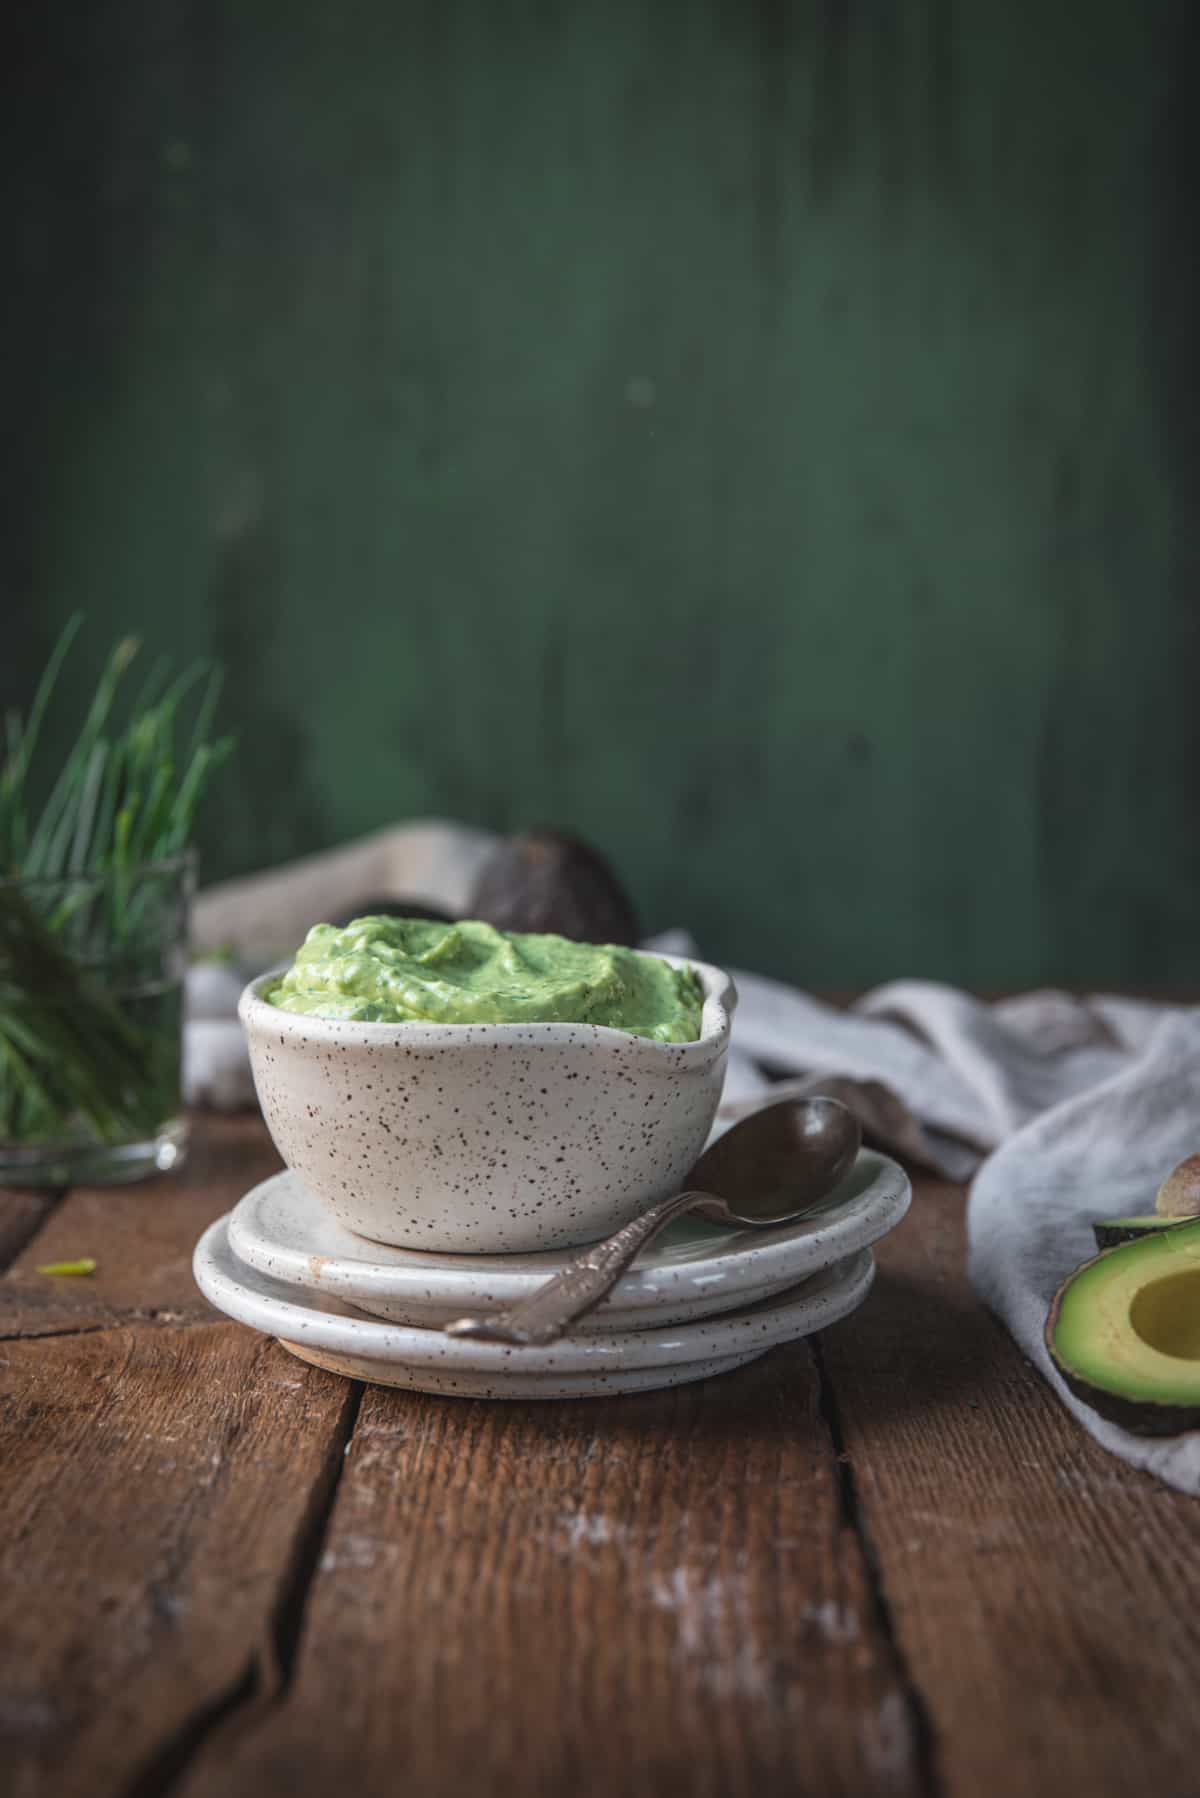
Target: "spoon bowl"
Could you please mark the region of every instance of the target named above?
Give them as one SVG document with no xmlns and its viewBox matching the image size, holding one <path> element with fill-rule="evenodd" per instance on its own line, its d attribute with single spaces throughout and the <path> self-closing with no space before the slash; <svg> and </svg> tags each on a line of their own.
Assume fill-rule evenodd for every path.
<svg viewBox="0 0 1200 1798">
<path fill-rule="evenodd" d="M 777 1226 L 808 1214 L 823 1202 L 853 1167 L 861 1144 L 861 1131 L 855 1115 L 838 1100 L 819 1096 L 781 1101 L 743 1119 L 700 1156 L 683 1192 L 658 1202 L 612 1236 L 581 1251 L 532 1296 L 497 1314 L 461 1318 L 445 1326 L 448 1335 L 522 1345 L 544 1345 L 554 1341 L 605 1297 L 643 1248 L 675 1217 L 695 1211 L 735 1228 L 752 1230 Z"/>
<path fill-rule="evenodd" d="M 754 1229 L 786 1222 L 822 1201 L 852 1169 L 861 1145 L 861 1130 L 855 1116 L 840 1100 L 819 1096 L 778 1102 L 740 1120 L 706 1150 L 694 1167 L 685 1186 L 720 1198 L 733 1221 Z"/>
</svg>

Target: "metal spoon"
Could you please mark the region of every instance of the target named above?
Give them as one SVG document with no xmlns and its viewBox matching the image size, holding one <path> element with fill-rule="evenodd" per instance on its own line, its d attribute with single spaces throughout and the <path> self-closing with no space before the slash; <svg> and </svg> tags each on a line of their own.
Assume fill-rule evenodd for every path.
<svg viewBox="0 0 1200 1798">
<path fill-rule="evenodd" d="M 846 1106 L 832 1098 L 818 1097 L 776 1103 L 740 1121 L 706 1151 L 694 1168 L 687 1190 L 658 1202 L 607 1239 L 585 1248 L 532 1295 L 495 1314 L 461 1318 L 444 1326 L 448 1335 L 524 1346 L 551 1344 L 608 1293 L 640 1252 L 674 1217 L 696 1211 L 733 1227 L 752 1229 L 776 1226 L 804 1215 L 822 1202 L 853 1166 L 862 1140 L 858 1121 Z"/>
</svg>

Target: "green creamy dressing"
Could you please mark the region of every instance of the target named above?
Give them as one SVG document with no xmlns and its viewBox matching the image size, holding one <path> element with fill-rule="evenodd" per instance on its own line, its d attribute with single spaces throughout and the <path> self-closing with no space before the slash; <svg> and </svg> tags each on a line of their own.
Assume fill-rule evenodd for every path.
<svg viewBox="0 0 1200 1798">
<path fill-rule="evenodd" d="M 265 996 L 280 1009 L 324 1018 L 393 1023 L 586 1022 L 666 1042 L 693 1042 L 700 1037 L 703 990 L 694 972 L 619 946 L 578 943 L 555 935 L 505 933 L 476 920 L 452 924 L 370 915 L 340 928 L 323 923 L 312 927 L 289 969 Z"/>
</svg>

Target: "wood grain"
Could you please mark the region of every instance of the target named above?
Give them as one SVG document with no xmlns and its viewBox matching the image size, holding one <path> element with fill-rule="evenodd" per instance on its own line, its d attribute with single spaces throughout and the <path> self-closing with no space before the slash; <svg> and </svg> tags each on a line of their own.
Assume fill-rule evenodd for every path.
<svg viewBox="0 0 1200 1798">
<path fill-rule="evenodd" d="M 940 1788 L 953 1798 L 989 1793 L 1123 1795 L 1143 1789 L 1178 1795 L 1196 1790 L 1200 1729 L 1194 1689 L 1200 1657 L 1200 1520 L 1195 1503 L 1105 1454 L 1067 1414 L 997 1322 L 974 1300 L 964 1276 L 963 1196 L 956 1189 L 923 1180 L 908 1222 L 879 1249 L 880 1273 L 871 1299 L 854 1321 L 827 1334 L 822 1351 L 863 1527 L 871 1541 L 900 1647 L 933 1721 Z"/>
<path fill-rule="evenodd" d="M 606 1402 L 522 1406 L 439 1400 L 368 1388 L 310 1597 L 296 1679 L 280 1706 L 232 1745 L 210 1741 L 181 1790 L 190 1798 L 286 1790 L 440 1794 L 705 1795 L 916 1793 L 922 1786 L 907 1694 L 873 1604 L 863 1555 L 841 1512 L 836 1470 L 810 1353 L 802 1346 L 733 1377 L 671 1393 Z"/>
<path fill-rule="evenodd" d="M 194 1120 L 189 1157 L 181 1171 L 127 1187 L 78 1187 L 43 1217 L 42 1227 L 25 1245 L 0 1285 L 0 1339 L 100 1327 L 122 1321 L 175 1322 L 212 1318 L 217 1314 L 202 1299 L 191 1276 L 191 1253 L 202 1230 L 253 1185 L 281 1165 L 258 1115 L 223 1117 L 203 1113 Z M 57 1278 L 37 1273 L 38 1266 L 88 1256 L 98 1261 L 96 1275 L 85 1278 Z"/>
<path fill-rule="evenodd" d="M 1131 1791 L 1190 1794 L 1200 1753 L 1193 1689 L 1199 1646 L 1196 1507 L 1100 1452 L 1062 1409 L 965 1285 L 962 1194 L 925 1180 L 906 1224 L 882 1246 L 876 1291 L 855 1319 L 729 1377 L 671 1393 L 581 1404 L 491 1405 L 366 1388 L 300 1366 L 264 1338 L 189 1310 L 184 1269 L 193 1234 L 274 1159 L 257 1120 L 206 1120 L 187 1176 L 162 1188 L 67 1195 L 0 1289 L 14 1295 L 0 1361 L 0 1792 L 15 1798 L 255 1798 L 271 1793 L 574 1798 L 900 1793 L 932 1798 L 1122 1798 Z M 109 1289 L 62 1297 L 53 1335 L 31 1294 L 35 1261 L 93 1249 L 79 1234 L 108 1225 Z"/>
<path fill-rule="evenodd" d="M 303 1560 L 305 1542 L 338 1469 L 355 1395 L 352 1385 L 297 1363 L 271 1342 L 229 1324 L 181 1330 L 136 1326 L 0 1346 L 0 1785 L 7 1798 L 87 1798 L 160 1789 L 179 1756 L 222 1708 L 270 1690 L 273 1681 L 274 1633 Z"/>
</svg>

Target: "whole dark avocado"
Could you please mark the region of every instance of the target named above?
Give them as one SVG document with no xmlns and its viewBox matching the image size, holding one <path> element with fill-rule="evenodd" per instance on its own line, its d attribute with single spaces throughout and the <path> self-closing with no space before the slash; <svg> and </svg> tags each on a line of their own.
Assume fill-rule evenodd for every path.
<svg viewBox="0 0 1200 1798">
<path fill-rule="evenodd" d="M 1070 1390 L 1099 1414 L 1133 1432 L 1146 1435 L 1171 1435 L 1200 1428 L 1200 1221 L 1192 1219 L 1110 1248 L 1074 1271 L 1056 1293 L 1047 1321 L 1045 1339 L 1051 1357 Z"/>
<path fill-rule="evenodd" d="M 638 922 L 632 902 L 609 863 L 584 841 L 551 828 L 538 828 L 507 839 L 494 850 L 481 869 L 465 914 L 508 932 L 553 933 L 575 941 L 635 947 L 639 939 Z"/>
<path fill-rule="evenodd" d="M 420 901 L 391 897 L 369 896 L 329 917 L 313 921 L 329 923 L 340 929 L 347 927 L 352 922 L 363 917 L 384 916 L 419 919 L 447 923 L 454 921 L 449 914 Z"/>
</svg>

